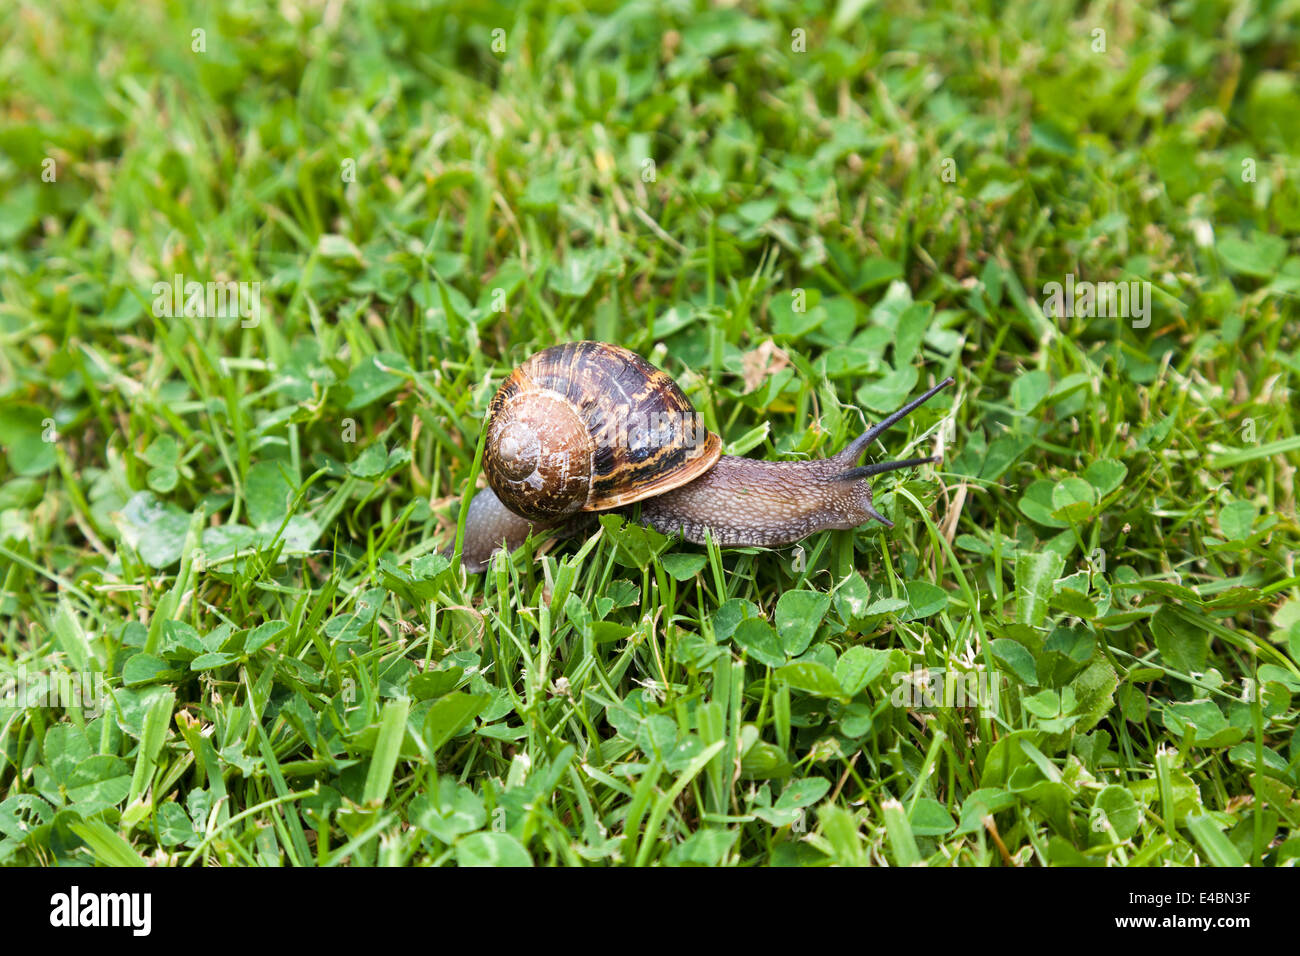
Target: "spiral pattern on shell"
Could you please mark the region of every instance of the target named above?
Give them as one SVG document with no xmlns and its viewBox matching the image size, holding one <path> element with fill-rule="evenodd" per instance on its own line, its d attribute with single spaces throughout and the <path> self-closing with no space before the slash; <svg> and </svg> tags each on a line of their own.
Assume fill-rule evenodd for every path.
<svg viewBox="0 0 1300 956">
<path fill-rule="evenodd" d="M 698 413 L 672 378 L 631 351 L 606 343 L 580 342 L 551 347 L 533 355 L 506 378 L 490 403 L 483 466 L 492 489 L 509 509 L 529 519 L 550 519 L 581 510 L 598 511 L 625 505 L 678 487 L 697 478 L 714 465 L 721 453 L 721 440 L 702 426 Z"/>
</svg>

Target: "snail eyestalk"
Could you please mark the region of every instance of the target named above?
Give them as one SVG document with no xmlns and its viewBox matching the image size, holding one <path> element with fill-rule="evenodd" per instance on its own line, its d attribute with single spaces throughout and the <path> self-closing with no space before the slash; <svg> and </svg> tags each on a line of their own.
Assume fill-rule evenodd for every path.
<svg viewBox="0 0 1300 956">
<path fill-rule="evenodd" d="M 853 481 L 883 473 L 942 461 L 939 456 L 880 462 L 851 469 L 838 476 L 840 480 Z"/>
<path fill-rule="evenodd" d="M 844 459 L 849 465 L 857 461 L 870 444 L 881 434 L 914 411 L 943 389 L 954 384 L 955 379 L 950 376 L 945 379 L 873 426 L 843 449 L 837 457 Z"/>
</svg>

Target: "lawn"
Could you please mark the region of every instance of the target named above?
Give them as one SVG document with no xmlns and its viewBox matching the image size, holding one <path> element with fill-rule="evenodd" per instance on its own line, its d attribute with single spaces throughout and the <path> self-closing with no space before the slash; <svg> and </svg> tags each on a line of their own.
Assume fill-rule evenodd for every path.
<svg viewBox="0 0 1300 956">
<path fill-rule="evenodd" d="M 589 865 L 1276 866 L 1300 861 L 1300 587 L 1295 477 L 1300 458 L 1300 22 L 1294 3 L 798 2 L 546 4 L 13 1 L 0 12 L 0 834 L 0 862 L 12 865 Z M 674 376 L 730 454 L 793 460 L 831 455 L 871 423 L 950 374 L 952 387 L 877 440 L 867 460 L 942 454 L 943 463 L 876 477 L 875 503 L 895 524 L 815 534 L 794 547 L 725 549 L 679 542 L 610 515 L 577 540 L 543 535 L 476 575 L 444 556 L 481 474 L 483 416 L 502 377 L 535 350 L 585 338 L 623 344 Z"/>
</svg>

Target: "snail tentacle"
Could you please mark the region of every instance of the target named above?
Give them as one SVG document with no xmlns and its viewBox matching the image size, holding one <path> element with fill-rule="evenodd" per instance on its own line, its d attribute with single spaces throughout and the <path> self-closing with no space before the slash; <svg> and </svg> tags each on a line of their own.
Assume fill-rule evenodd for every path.
<svg viewBox="0 0 1300 956">
<path fill-rule="evenodd" d="M 888 429 L 925 403 L 937 393 L 955 382 L 953 377 L 949 376 L 916 398 L 871 427 L 859 437 L 844 447 L 834 458 L 847 467 L 853 466 L 861 457 L 871 443 Z M 901 463 L 898 467 L 909 467 Z"/>
</svg>

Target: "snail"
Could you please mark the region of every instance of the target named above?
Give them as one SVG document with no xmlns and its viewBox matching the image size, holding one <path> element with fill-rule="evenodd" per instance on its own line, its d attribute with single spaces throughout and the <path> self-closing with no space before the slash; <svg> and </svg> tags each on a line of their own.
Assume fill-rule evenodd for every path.
<svg viewBox="0 0 1300 956">
<path fill-rule="evenodd" d="M 583 513 L 623 509 L 640 502 L 640 521 L 663 533 L 703 544 L 708 534 L 720 546 L 782 546 L 827 529 L 851 529 L 874 519 L 889 528 L 893 524 L 873 508 L 869 477 L 940 460 L 926 457 L 856 466 L 867 446 L 879 435 L 954 381 L 951 376 L 876 424 L 835 455 L 818 460 L 775 462 L 721 455 L 721 439 L 703 427 L 698 413 L 673 379 L 631 351 L 611 344 L 587 341 L 553 346 L 531 356 L 505 379 L 489 405 L 482 467 L 490 484 L 473 497 L 466 517 L 462 562 L 468 571 L 482 571 L 497 549 L 513 550 L 533 532 L 553 527 L 572 533 L 581 528 Z"/>
</svg>

